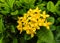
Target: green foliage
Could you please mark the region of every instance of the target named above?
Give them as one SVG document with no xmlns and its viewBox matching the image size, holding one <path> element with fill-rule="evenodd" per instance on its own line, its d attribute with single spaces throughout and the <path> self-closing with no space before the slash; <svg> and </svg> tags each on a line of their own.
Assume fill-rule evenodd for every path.
<svg viewBox="0 0 60 43">
<path fill-rule="evenodd" d="M 13 41 L 13 43 L 18 43 L 18 42 L 17 38 L 14 38 Z"/>
<path fill-rule="evenodd" d="M 15 32 L 15 28 L 14 25 L 11 25 L 11 31 L 14 32 Z"/>
<path fill-rule="evenodd" d="M 48 17 L 50 18 L 47 18 L 47 21 L 52 23 L 53 24 L 54 24 L 54 20 L 56 20 L 52 17 Z"/>
<path fill-rule="evenodd" d="M 56 9 L 53 2 L 51 1 L 50 0 L 47 4 L 47 9 L 52 12 L 55 12 Z"/>
<path fill-rule="evenodd" d="M 35 0 L 20 0 L 21 3 L 33 4 L 35 3 Z"/>
<path fill-rule="evenodd" d="M 3 43 L 3 35 L 0 31 L 0 43 Z"/>
<path fill-rule="evenodd" d="M 56 34 L 55 38 L 57 43 L 59 43 L 60 41 L 59 42 L 60 38 L 60 26 L 57 26 L 56 33 Z"/>
<path fill-rule="evenodd" d="M 47 29 L 43 27 L 40 31 L 39 30 L 37 34 L 38 38 L 37 43 L 55 43 L 54 40 L 54 38 L 52 32 L 49 30 L 45 30 Z"/>
<path fill-rule="evenodd" d="M 8 5 L 9 5 L 10 8 L 12 8 L 15 1 L 16 0 L 6 0 Z"/>
<path fill-rule="evenodd" d="M 3 43 L 3 38 L 1 38 L 0 41 L 0 43 Z"/>
<path fill-rule="evenodd" d="M 21 9 L 20 11 L 19 9 L 19 14 L 23 15 L 26 11 L 26 9 Z"/>
<path fill-rule="evenodd" d="M 3 21 L 1 15 L 0 16 L 0 32 L 3 32 Z"/>
<path fill-rule="evenodd" d="M 29 35 L 25 34 L 24 37 L 25 40 L 30 40 L 31 38 Z"/>
<path fill-rule="evenodd" d="M 18 10 L 17 10 L 13 12 L 11 12 L 11 15 L 17 15 L 18 14 Z"/>
<path fill-rule="evenodd" d="M 8 3 L 2 0 L 0 1 L 2 2 L 0 8 L 0 12 L 5 15 L 8 13 L 9 13 L 9 5 L 7 4 Z"/>
<path fill-rule="evenodd" d="M 16 1 L 15 4 L 19 7 L 23 5 L 19 2 L 21 1 Z"/>
<path fill-rule="evenodd" d="M 56 12 L 60 17 L 60 1 L 58 1 L 55 6 L 56 8 Z"/>
<path fill-rule="evenodd" d="M 59 41 L 60 39 L 60 0 L 56 0 L 56 3 L 55 0 L 54 1 L 50 0 L 52 1 L 47 0 L 49 1 L 43 0 L 0 0 L 0 43 L 29 43 L 30 40 L 30 43 L 56 43 L 54 42 L 59 43 L 60 43 Z M 17 20 L 19 19 L 17 19 L 20 15 L 20 17 L 25 13 L 31 8 L 33 9 L 37 7 L 38 5 L 39 9 L 43 10 L 41 11 L 46 11 L 50 16 L 51 17 L 47 18 L 48 21 L 52 23 L 52 25 L 50 25 L 50 30 L 45 29 L 45 27 L 43 27 L 39 30 L 37 30 L 37 34 L 34 36 L 39 37 L 35 39 L 35 37 L 31 38 L 30 35 L 25 34 L 25 33 L 24 31 L 21 35 L 19 32 L 16 27 L 17 25 Z"/>
<path fill-rule="evenodd" d="M 0 0 L 1 2 L 5 2 L 5 0 Z"/>
<path fill-rule="evenodd" d="M 51 25 L 50 28 L 52 31 L 56 30 L 56 26 L 55 25 Z"/>
<path fill-rule="evenodd" d="M 60 23 L 60 17 L 57 18 L 57 23 Z"/>
</svg>

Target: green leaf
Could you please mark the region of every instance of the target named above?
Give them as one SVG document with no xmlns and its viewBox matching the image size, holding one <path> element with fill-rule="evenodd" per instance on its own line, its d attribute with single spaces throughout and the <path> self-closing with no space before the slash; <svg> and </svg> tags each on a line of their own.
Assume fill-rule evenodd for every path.
<svg viewBox="0 0 60 43">
<path fill-rule="evenodd" d="M 6 14 L 10 12 L 6 10 L 2 10 L 1 12 L 2 14 L 6 15 L 8 15 Z"/>
<path fill-rule="evenodd" d="M 53 35 L 51 31 L 52 30 L 48 30 L 44 27 L 42 27 L 37 33 L 38 38 L 37 43 L 55 43 Z"/>
<path fill-rule="evenodd" d="M 47 4 L 46 3 L 42 3 L 37 5 L 41 10 L 45 10 L 45 7 L 43 7 Z"/>
<path fill-rule="evenodd" d="M 9 7 L 7 2 L 3 1 L 5 2 L 1 3 L 1 7 L 7 7 L 8 8 Z"/>
<path fill-rule="evenodd" d="M 3 43 L 3 35 L 4 34 L 0 33 L 0 43 Z"/>
<path fill-rule="evenodd" d="M 42 0 L 38 0 L 38 3 L 36 4 L 41 4 Z"/>
<path fill-rule="evenodd" d="M 1 39 L 3 35 L 0 31 L 0 39 Z"/>
<path fill-rule="evenodd" d="M 1 6 L 0 10 L 1 8 L 0 12 L 5 15 L 10 12 L 10 10 L 8 5 L 5 1 L 3 4 L 2 2 L 0 8 Z"/>
<path fill-rule="evenodd" d="M 59 34 L 60 32 L 60 25 L 56 27 L 58 28 L 56 30 Z"/>
<path fill-rule="evenodd" d="M 53 25 L 55 20 L 54 17 L 50 17 L 46 19 L 48 20 L 47 21 L 52 23 Z"/>
<path fill-rule="evenodd" d="M 17 10 L 13 12 L 11 12 L 11 15 L 17 15 L 18 14 L 18 10 Z"/>
<path fill-rule="evenodd" d="M 26 9 L 23 9 L 19 10 L 19 13 L 17 13 L 23 15 L 26 11 Z"/>
<path fill-rule="evenodd" d="M 5 0 L 0 0 L 0 2 L 5 2 Z"/>
<path fill-rule="evenodd" d="M 60 1 L 58 1 L 55 6 L 56 8 L 56 12 L 60 17 Z"/>
<path fill-rule="evenodd" d="M 50 28 L 52 31 L 56 30 L 56 26 L 55 25 L 51 25 Z"/>
<path fill-rule="evenodd" d="M 3 32 L 3 21 L 1 15 L 0 16 L 0 32 Z"/>
<path fill-rule="evenodd" d="M 0 40 L 0 43 L 3 43 L 3 36 Z"/>
<path fill-rule="evenodd" d="M 56 9 L 53 2 L 51 1 L 50 0 L 47 4 L 47 7 L 48 11 L 55 12 Z"/>
<path fill-rule="evenodd" d="M 18 43 L 18 42 L 17 38 L 14 38 L 13 41 L 13 43 Z"/>
<path fill-rule="evenodd" d="M 15 28 L 12 24 L 11 26 L 11 31 L 14 32 L 15 32 Z"/>
<path fill-rule="evenodd" d="M 20 39 L 20 42 L 23 43 L 27 43 L 27 39 L 26 41 L 22 36 Z"/>
<path fill-rule="evenodd" d="M 21 3 L 25 3 L 34 4 L 36 0 L 20 0 Z"/>
<path fill-rule="evenodd" d="M 56 43 L 60 43 L 60 33 L 59 32 L 55 38 L 56 40 Z"/>
<path fill-rule="evenodd" d="M 16 1 L 15 4 L 19 7 L 23 5 L 19 2 L 21 1 Z"/>
<path fill-rule="evenodd" d="M 57 18 L 58 22 L 60 22 L 60 17 Z"/>
<path fill-rule="evenodd" d="M 30 40 L 31 39 L 30 35 L 24 34 L 24 39 L 26 40 Z"/>
<path fill-rule="evenodd" d="M 12 8 L 15 1 L 16 0 L 7 0 L 7 2 L 10 7 L 11 8 Z"/>
</svg>

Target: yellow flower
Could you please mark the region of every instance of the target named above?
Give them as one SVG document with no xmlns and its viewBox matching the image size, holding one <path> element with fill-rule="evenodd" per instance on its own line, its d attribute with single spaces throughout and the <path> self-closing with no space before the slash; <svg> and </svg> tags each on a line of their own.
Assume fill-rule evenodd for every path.
<svg viewBox="0 0 60 43">
<path fill-rule="evenodd" d="M 33 12 L 32 8 L 31 10 L 30 8 L 29 11 L 27 13 L 29 14 Z"/>
<path fill-rule="evenodd" d="M 45 19 L 39 19 L 38 21 L 38 25 L 40 26 L 44 26 L 43 25 L 45 21 Z"/>
<path fill-rule="evenodd" d="M 45 18 L 49 17 L 49 15 L 46 15 L 46 11 L 43 11 L 43 14 L 41 15 L 44 19 Z"/>
<path fill-rule="evenodd" d="M 31 35 L 31 37 L 34 37 L 34 34 L 36 34 L 36 30 L 39 30 L 40 28 L 40 26 L 44 26 L 48 29 L 49 29 L 49 25 L 51 25 L 51 23 L 49 22 L 47 22 L 46 18 L 50 16 L 49 15 L 48 16 L 44 10 L 42 14 L 41 12 L 42 11 L 38 9 L 38 7 L 35 9 L 29 9 L 28 12 L 23 15 L 23 17 L 18 17 L 18 19 L 17 24 L 18 22 L 17 28 L 20 32 L 21 33 L 23 32 L 21 31 L 26 31 L 26 34 Z"/>
<path fill-rule="evenodd" d="M 20 29 L 20 34 L 21 34 L 23 30 L 21 25 L 18 25 L 17 27 L 19 31 Z"/>
<path fill-rule="evenodd" d="M 38 7 L 35 7 L 37 8 L 33 10 L 33 13 L 36 14 L 40 14 L 41 10 L 40 11 Z"/>
<path fill-rule="evenodd" d="M 32 17 L 36 19 L 39 19 L 40 18 L 40 14 L 34 14 Z"/>
<path fill-rule="evenodd" d="M 38 21 L 34 18 L 29 19 L 32 20 L 30 21 L 34 23 Z"/>
<path fill-rule="evenodd" d="M 29 28 L 31 29 L 27 29 L 26 32 L 27 34 L 31 34 L 31 37 L 35 36 L 33 35 L 37 33 L 35 31 L 37 30 L 34 28 Z"/>
<path fill-rule="evenodd" d="M 51 26 L 51 22 L 47 22 L 47 20 L 44 24 L 44 25 L 47 29 L 51 29 L 49 27 L 50 24 Z"/>
</svg>

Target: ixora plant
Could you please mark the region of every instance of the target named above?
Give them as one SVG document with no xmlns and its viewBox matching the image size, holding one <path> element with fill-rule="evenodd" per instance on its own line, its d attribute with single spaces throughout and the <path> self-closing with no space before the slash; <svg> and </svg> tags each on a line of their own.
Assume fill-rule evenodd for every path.
<svg viewBox="0 0 60 43">
<path fill-rule="evenodd" d="M 25 13 L 23 17 L 18 17 L 18 22 L 17 20 L 18 24 L 17 29 L 21 31 L 19 32 L 22 33 L 22 31 L 26 31 L 26 34 L 31 34 L 31 37 L 35 36 L 33 35 L 36 34 L 36 30 L 39 30 L 41 26 L 45 26 L 48 30 L 50 29 L 49 26 L 50 25 L 53 23 L 47 21 L 48 16 L 49 17 L 48 13 L 47 15 L 45 11 L 42 12 L 42 11 L 38 9 L 38 6 L 37 8 L 32 10 L 31 8 L 27 13 Z"/>
<path fill-rule="evenodd" d="M 56 0 L 56 3 L 55 0 L 54 1 L 50 0 L 46 1 L 47 0 L 0 0 L 0 43 L 60 43 L 60 0 Z"/>
<path fill-rule="evenodd" d="M 46 14 L 46 11 L 42 11 L 37 6 L 36 9 L 30 9 L 27 11 L 27 13 L 24 13 L 24 15 L 22 17 L 18 17 L 18 20 L 17 23 L 18 23 L 17 28 L 20 31 L 20 34 L 24 34 L 22 32 L 25 31 L 26 33 L 25 34 L 27 35 L 26 37 L 28 38 L 26 40 L 30 39 L 29 37 L 33 38 L 35 34 L 35 36 L 37 36 L 39 38 L 39 41 L 37 41 L 37 43 L 45 43 L 44 41 L 41 40 L 42 42 L 40 42 L 40 40 L 41 38 L 39 38 L 40 36 L 39 36 L 40 33 L 39 33 L 40 31 L 39 30 L 41 30 L 41 29 L 44 30 L 43 33 L 46 31 L 49 31 L 46 33 L 48 37 L 48 34 L 50 34 L 50 33 L 48 33 L 50 31 L 50 25 L 54 24 L 51 21 L 48 20 L 49 19 L 50 15 Z M 53 41 L 53 42 L 50 42 L 50 43 L 53 43 L 54 41 L 52 38 L 51 40 Z M 31 36 L 28 36 L 28 35 L 31 35 Z M 46 43 L 48 43 L 47 41 Z M 42 38 L 43 39 L 43 37 Z M 47 19 L 48 18 L 48 19 Z M 45 29 L 45 30 L 44 29 Z M 42 33 L 42 32 L 41 32 Z M 39 33 L 39 34 L 38 33 Z M 48 33 L 48 34 L 47 34 Z M 51 33 L 52 34 L 52 33 Z M 38 34 L 38 35 L 37 35 Z M 28 37 L 27 36 L 28 36 Z M 53 36 L 52 36 L 53 37 Z"/>
</svg>

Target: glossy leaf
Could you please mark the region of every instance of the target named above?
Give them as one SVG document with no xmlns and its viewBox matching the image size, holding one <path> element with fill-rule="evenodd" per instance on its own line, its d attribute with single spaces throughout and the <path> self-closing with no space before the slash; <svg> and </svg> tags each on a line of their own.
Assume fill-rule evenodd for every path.
<svg viewBox="0 0 60 43">
<path fill-rule="evenodd" d="M 39 30 L 37 34 L 38 38 L 37 43 L 55 43 L 54 40 L 54 38 L 52 32 L 50 30 L 46 30 L 46 28 L 42 27 L 40 30 L 40 32 Z"/>
<path fill-rule="evenodd" d="M 53 2 L 51 1 L 50 0 L 47 4 L 47 7 L 48 11 L 55 12 L 56 9 Z"/>
</svg>

